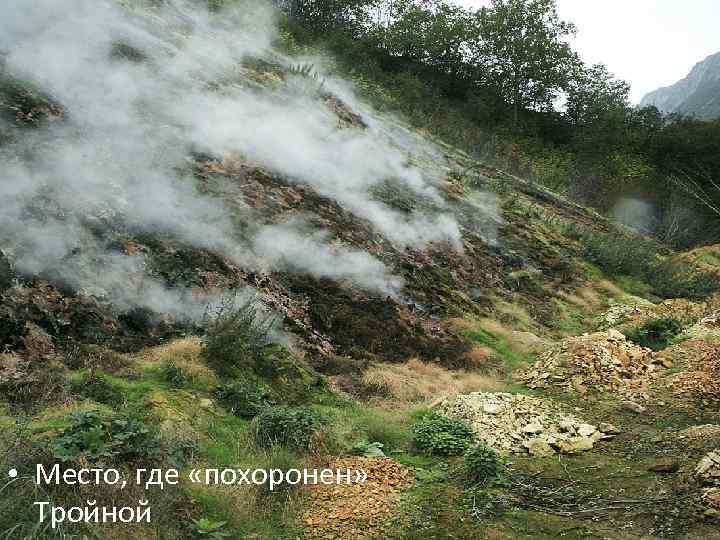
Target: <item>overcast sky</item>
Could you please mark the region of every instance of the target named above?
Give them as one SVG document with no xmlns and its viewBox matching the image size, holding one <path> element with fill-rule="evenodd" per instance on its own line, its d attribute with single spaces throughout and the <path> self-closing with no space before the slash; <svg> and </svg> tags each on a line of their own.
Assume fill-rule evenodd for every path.
<svg viewBox="0 0 720 540">
<path fill-rule="evenodd" d="M 588 63 L 603 62 L 617 76 L 632 84 L 632 99 L 637 102 L 649 91 L 672 84 L 685 76 L 695 64 L 711 54 L 720 51 L 720 0 L 558 0 L 559 11 L 562 18 L 574 22 L 579 29 L 574 47 Z M 460 4 L 470 7 L 480 7 L 486 0 L 455 0 Z"/>
</svg>

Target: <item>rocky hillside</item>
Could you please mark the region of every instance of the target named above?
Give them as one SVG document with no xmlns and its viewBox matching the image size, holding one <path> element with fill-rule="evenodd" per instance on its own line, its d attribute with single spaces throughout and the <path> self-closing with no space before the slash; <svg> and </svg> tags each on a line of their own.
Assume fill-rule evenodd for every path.
<svg viewBox="0 0 720 540">
<path fill-rule="evenodd" d="M 720 53 L 716 53 L 695 65 L 688 75 L 683 79 L 671 86 L 657 89 L 645 95 L 641 101 L 640 106 L 654 106 L 666 113 L 677 113 L 696 116 L 701 119 L 712 120 L 720 117 Z"/>
<path fill-rule="evenodd" d="M 0 482 L 0 537 L 15 538 L 367 538 L 459 538 L 716 537 L 720 504 L 718 374 L 720 261 L 717 246 L 678 254 L 544 188 L 503 172 L 417 130 L 395 114 L 381 87 L 340 72 L 320 52 L 303 49 L 276 28 L 273 12 L 252 2 L 235 11 L 209 12 L 194 2 L 79 1 L 77 12 L 59 0 L 16 1 L 0 6 L 0 44 L 4 53 L 0 82 L 0 298 L 0 470 L 17 469 L 17 477 Z M 198 484 L 186 481 L 191 469 L 300 469 L 317 467 L 365 469 L 368 482 L 339 485 Z M 113 467 L 134 478 L 136 469 L 176 468 L 184 480 L 173 486 L 35 486 L 33 471 L 37 463 L 67 467 Z M 60 529 L 38 521 L 37 498 L 59 507 L 130 505 L 149 500 L 153 524 L 64 522 Z"/>
</svg>

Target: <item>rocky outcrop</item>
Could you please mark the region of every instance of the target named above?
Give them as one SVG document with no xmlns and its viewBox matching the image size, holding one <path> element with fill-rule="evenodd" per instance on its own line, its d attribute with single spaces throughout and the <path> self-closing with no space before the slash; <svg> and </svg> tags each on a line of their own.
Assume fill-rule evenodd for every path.
<svg viewBox="0 0 720 540">
<path fill-rule="evenodd" d="M 687 77 L 670 86 L 661 88 L 647 94 L 641 101 L 640 106 L 654 106 L 666 113 L 673 113 L 690 114 L 703 119 L 712 119 L 720 117 L 720 53 L 716 53 L 695 65 Z"/>
</svg>

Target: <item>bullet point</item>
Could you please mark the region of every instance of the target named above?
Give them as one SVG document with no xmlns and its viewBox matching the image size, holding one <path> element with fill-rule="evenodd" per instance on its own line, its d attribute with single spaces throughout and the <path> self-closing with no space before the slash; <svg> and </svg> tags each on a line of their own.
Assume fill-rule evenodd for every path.
<svg viewBox="0 0 720 540">
<path fill-rule="evenodd" d="M 8 475 L 12 478 L 13 478 L 17 477 L 18 473 L 18 471 L 17 470 L 13 468 L 8 471 Z"/>
</svg>

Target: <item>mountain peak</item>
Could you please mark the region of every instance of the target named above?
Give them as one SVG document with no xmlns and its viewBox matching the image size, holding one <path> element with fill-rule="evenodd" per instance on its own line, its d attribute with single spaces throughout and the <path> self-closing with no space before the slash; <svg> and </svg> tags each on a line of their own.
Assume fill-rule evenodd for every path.
<svg viewBox="0 0 720 540">
<path fill-rule="evenodd" d="M 655 106 L 662 111 L 668 113 L 679 113 L 692 115 L 702 119 L 711 119 L 720 118 L 720 52 L 709 56 L 695 65 L 687 76 L 673 85 L 655 90 L 645 95 L 641 101 L 640 106 Z"/>
</svg>

